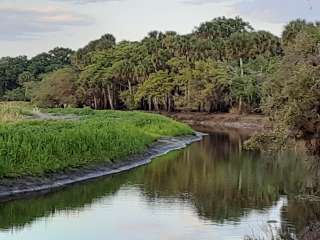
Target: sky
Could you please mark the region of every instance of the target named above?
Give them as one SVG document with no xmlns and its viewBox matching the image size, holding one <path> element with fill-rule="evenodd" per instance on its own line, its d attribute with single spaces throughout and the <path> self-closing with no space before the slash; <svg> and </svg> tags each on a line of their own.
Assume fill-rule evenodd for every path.
<svg viewBox="0 0 320 240">
<path fill-rule="evenodd" d="M 239 16 L 248 21 L 258 30 L 267 30 L 279 36 L 285 24 L 293 19 L 302 18 L 311 21 L 320 20 L 320 0 L 0 0 L 0 57 L 26 55 L 30 57 L 58 46 L 71 48 L 75 50 L 85 45 L 90 41 L 98 38 L 105 33 L 112 33 L 119 40 L 141 40 L 150 30 L 172 30 L 182 34 L 189 33 L 200 23 L 220 16 L 233 17 Z"/>
</svg>

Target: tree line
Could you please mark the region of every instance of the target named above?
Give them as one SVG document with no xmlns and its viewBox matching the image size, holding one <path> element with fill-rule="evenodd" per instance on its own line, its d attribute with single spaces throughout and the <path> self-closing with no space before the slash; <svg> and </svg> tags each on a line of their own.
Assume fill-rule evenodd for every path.
<svg viewBox="0 0 320 240">
<path fill-rule="evenodd" d="M 232 107 L 240 104 L 247 105 L 253 108 L 259 108 L 261 97 L 259 86 L 261 82 L 258 77 L 268 69 L 268 65 L 283 53 L 281 39 L 266 31 L 254 31 L 251 25 L 240 18 L 230 19 L 222 17 L 200 24 L 192 33 L 185 35 L 180 35 L 175 32 L 150 32 L 142 41 L 136 42 L 123 41 L 118 43 L 111 34 L 107 34 L 76 51 L 62 48 L 56 48 L 46 53 L 40 54 L 29 60 L 24 56 L 13 58 L 7 57 L 0 60 L 0 97 L 9 100 L 31 100 L 46 106 L 70 105 L 75 106 L 89 106 L 96 109 L 135 109 L 172 111 L 177 110 L 192 110 L 213 112 L 220 111 L 227 111 Z"/>
<path fill-rule="evenodd" d="M 70 106 L 80 107 L 87 106 L 97 109 L 135 109 L 155 111 L 178 111 L 182 110 L 214 112 L 263 112 L 268 114 L 275 120 L 281 121 L 304 134 L 317 131 L 320 105 L 319 86 L 320 73 L 319 69 L 320 61 L 320 24 L 299 19 L 288 23 L 285 27 L 281 37 L 276 36 L 269 32 L 254 30 L 251 24 L 238 17 L 234 18 L 219 17 L 199 25 L 189 34 L 181 35 L 172 31 L 163 32 L 153 31 L 140 41 L 122 41 L 117 43 L 113 35 L 107 34 L 76 51 L 63 48 L 57 48 L 29 59 L 24 56 L 14 58 L 6 57 L 0 59 L 0 98 L 4 100 L 30 100 L 40 105 L 49 107 Z M 310 123 L 307 127 L 306 122 Z"/>
</svg>

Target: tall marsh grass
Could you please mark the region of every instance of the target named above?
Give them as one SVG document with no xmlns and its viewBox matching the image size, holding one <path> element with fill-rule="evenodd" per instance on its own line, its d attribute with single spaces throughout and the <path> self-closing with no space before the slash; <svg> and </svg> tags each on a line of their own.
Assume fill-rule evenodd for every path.
<svg viewBox="0 0 320 240">
<path fill-rule="evenodd" d="M 191 134 L 192 130 L 187 126 L 162 116 L 138 112 L 96 111 L 86 109 L 82 110 L 78 109 L 70 109 L 68 110 L 58 110 L 50 111 L 56 114 L 73 114 L 81 116 L 80 120 L 74 121 L 28 121 L 0 124 L 0 177 L 17 177 L 31 175 L 41 175 L 47 173 L 61 171 L 67 169 L 80 167 L 98 163 L 111 163 L 123 160 L 130 155 L 141 152 L 154 141 L 163 136 L 173 136 Z"/>
<path fill-rule="evenodd" d="M 0 123 L 12 122 L 22 120 L 24 115 L 25 115 L 31 114 L 28 112 L 31 112 L 32 108 L 31 104 L 24 102 L 0 102 Z"/>
</svg>

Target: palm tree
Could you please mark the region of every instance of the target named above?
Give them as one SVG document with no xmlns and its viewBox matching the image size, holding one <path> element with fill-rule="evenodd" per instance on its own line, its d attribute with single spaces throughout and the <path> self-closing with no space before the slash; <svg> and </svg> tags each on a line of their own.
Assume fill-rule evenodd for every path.
<svg viewBox="0 0 320 240">
<path fill-rule="evenodd" d="M 313 26 L 314 25 L 313 23 L 309 23 L 305 20 L 301 19 L 297 19 L 297 20 L 292 21 L 286 25 L 284 30 L 282 34 L 282 38 L 284 45 L 287 45 L 291 43 L 302 30 L 309 26 Z"/>
</svg>

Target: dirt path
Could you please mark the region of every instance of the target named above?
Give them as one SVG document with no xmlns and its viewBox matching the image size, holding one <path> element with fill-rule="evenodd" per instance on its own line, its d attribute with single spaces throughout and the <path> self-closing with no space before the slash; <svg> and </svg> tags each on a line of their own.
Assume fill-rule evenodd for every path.
<svg viewBox="0 0 320 240">
<path fill-rule="evenodd" d="M 29 117 L 30 119 L 41 120 L 79 120 L 80 118 L 79 116 L 70 114 L 64 115 L 56 115 L 48 113 L 44 113 L 39 111 L 33 111 L 32 114 L 33 115 Z"/>
<path fill-rule="evenodd" d="M 223 130 L 230 131 L 230 130 L 237 131 L 243 133 L 252 135 L 258 132 L 267 130 L 270 126 L 269 125 L 266 116 L 254 114 L 250 115 L 242 115 L 226 113 L 227 114 L 213 114 L 193 112 L 181 112 L 179 113 L 165 113 L 164 115 L 168 116 L 177 120 L 188 124 L 194 126 L 199 126 L 208 130 L 215 131 L 219 130 Z"/>
</svg>

